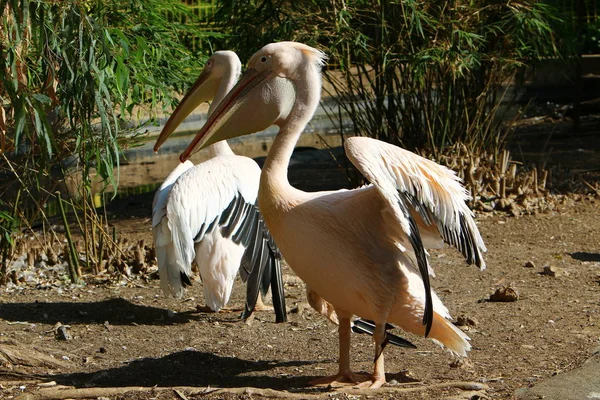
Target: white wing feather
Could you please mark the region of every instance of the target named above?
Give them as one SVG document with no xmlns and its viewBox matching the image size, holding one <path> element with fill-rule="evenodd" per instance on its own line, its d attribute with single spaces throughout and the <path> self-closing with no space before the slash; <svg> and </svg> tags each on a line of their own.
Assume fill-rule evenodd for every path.
<svg viewBox="0 0 600 400">
<path fill-rule="evenodd" d="M 374 184 L 388 201 L 404 231 L 409 235 L 411 234 L 409 222 L 400 208 L 400 203 L 413 208 L 430 224 L 435 223 L 443 239 L 461 250 L 467 258 L 471 257 L 470 262 L 475 262 L 483 271 L 485 264 L 482 255 L 486 248 L 473 218 L 473 214 L 466 204 L 470 197 L 453 171 L 432 161 L 390 144 L 366 137 L 351 137 L 345 143 L 346 154 L 351 161 L 370 182 Z"/>
<path fill-rule="evenodd" d="M 166 214 L 166 205 L 171 188 L 177 179 L 186 171 L 194 166 L 192 162 L 187 160 L 183 163 L 178 164 L 175 168 L 166 178 L 155 194 L 153 201 L 152 212 L 152 226 L 154 227 L 158 225 Z"/>
<path fill-rule="evenodd" d="M 172 287 L 179 287 L 172 292 L 180 296 L 182 292 L 178 267 L 173 263 L 175 259 L 174 247 L 172 241 L 171 233 L 166 218 L 166 207 L 170 192 L 175 181 L 185 172 L 194 166 L 192 162 L 188 160 L 186 162 L 178 164 L 174 170 L 170 173 L 155 194 L 153 201 L 152 221 L 153 237 L 162 291 L 166 294 L 170 292 Z"/>
<path fill-rule="evenodd" d="M 235 156 L 219 156 L 187 169 L 176 177 L 167 194 L 157 192 L 153 216 L 153 224 L 155 224 L 155 241 L 162 289 L 179 297 L 183 291 L 181 284 L 181 272 L 191 277 L 191 264 L 196 254 L 196 243 L 202 240 L 210 225 L 220 221 L 216 221 L 236 197 L 241 195 L 245 202 L 253 204 L 256 202 L 260 172 L 258 165 L 250 158 Z M 236 259 L 227 264 L 227 268 L 233 271 L 227 275 L 235 275 L 239 267 L 239 257 L 230 257 Z M 176 175 L 174 170 L 167 179 Z M 166 180 L 164 186 L 169 186 Z M 163 208 L 158 207 L 164 203 Z M 158 246 L 163 246 L 163 251 Z"/>
</svg>

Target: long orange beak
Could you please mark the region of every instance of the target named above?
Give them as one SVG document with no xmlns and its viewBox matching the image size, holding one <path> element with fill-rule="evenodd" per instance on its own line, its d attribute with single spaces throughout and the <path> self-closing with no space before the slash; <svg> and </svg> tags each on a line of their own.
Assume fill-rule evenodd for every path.
<svg viewBox="0 0 600 400">
<path fill-rule="evenodd" d="M 199 77 L 184 97 L 171 115 L 158 137 L 154 146 L 154 151 L 157 152 L 160 147 L 193 110 L 197 108 L 203 102 L 212 100 L 217 90 L 219 82 L 218 79 L 211 79 L 211 70 L 204 69 Z"/>
<path fill-rule="evenodd" d="M 261 83 L 268 83 L 272 78 L 270 71 L 259 72 L 251 68 L 246 71 L 236 85 L 219 104 L 207 121 L 180 157 L 182 163 L 197 151 L 209 145 L 219 141 L 260 131 L 269 127 L 276 119 L 279 114 L 277 108 L 269 107 L 264 102 Z"/>
</svg>

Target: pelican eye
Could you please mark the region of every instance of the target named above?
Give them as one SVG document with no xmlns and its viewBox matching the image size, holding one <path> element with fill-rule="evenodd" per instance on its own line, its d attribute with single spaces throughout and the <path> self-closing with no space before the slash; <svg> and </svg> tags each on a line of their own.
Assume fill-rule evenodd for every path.
<svg viewBox="0 0 600 400">
<path fill-rule="evenodd" d="M 260 59 L 261 62 L 264 63 L 267 61 L 267 57 L 266 56 L 262 56 Z"/>
</svg>

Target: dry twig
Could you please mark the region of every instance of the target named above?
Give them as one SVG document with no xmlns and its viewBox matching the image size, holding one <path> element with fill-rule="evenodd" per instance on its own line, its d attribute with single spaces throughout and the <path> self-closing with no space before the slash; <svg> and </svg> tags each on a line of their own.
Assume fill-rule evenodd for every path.
<svg viewBox="0 0 600 400">
<path fill-rule="evenodd" d="M 119 395 L 129 392 L 141 392 L 156 393 L 166 391 L 174 391 L 182 399 L 186 399 L 186 395 L 205 395 L 218 396 L 224 394 L 257 396 L 258 397 L 289 399 L 310 399 L 321 398 L 328 393 L 336 393 L 336 391 L 313 393 L 307 392 L 297 393 L 266 388 L 243 387 L 235 388 L 211 388 L 185 387 L 165 388 L 153 387 L 112 387 L 80 388 L 59 386 L 51 388 L 44 388 L 32 393 L 27 394 L 27 399 L 46 400 L 58 400 L 71 398 L 75 399 L 105 397 Z M 453 381 L 419 386 L 388 386 L 376 389 L 346 389 L 339 392 L 349 395 L 367 394 L 377 396 L 386 394 L 415 392 L 443 388 L 455 388 L 463 390 L 484 390 L 488 388 L 484 383 L 474 382 Z"/>
</svg>

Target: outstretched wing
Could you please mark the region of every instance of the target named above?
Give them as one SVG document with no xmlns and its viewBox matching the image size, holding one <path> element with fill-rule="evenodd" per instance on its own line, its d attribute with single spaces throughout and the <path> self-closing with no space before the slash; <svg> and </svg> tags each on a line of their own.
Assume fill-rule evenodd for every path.
<svg viewBox="0 0 600 400">
<path fill-rule="evenodd" d="M 346 154 L 351 161 L 368 180 L 375 185 L 380 193 L 388 202 L 393 214 L 408 237 L 416 257 L 419 270 L 425 286 L 426 294 L 426 302 L 424 322 L 428 334 L 432 318 L 432 311 L 427 259 L 418 227 L 412 212 L 416 211 L 426 225 L 436 225 L 441 237 L 448 243 L 460 250 L 469 264 L 473 263 L 484 270 L 485 264 L 482 254 L 486 249 L 476 225 L 471 211 L 465 203 L 470 198 L 454 172 L 447 168 L 396 146 L 370 138 L 362 137 L 353 137 L 346 140 L 345 145 Z"/>
</svg>

